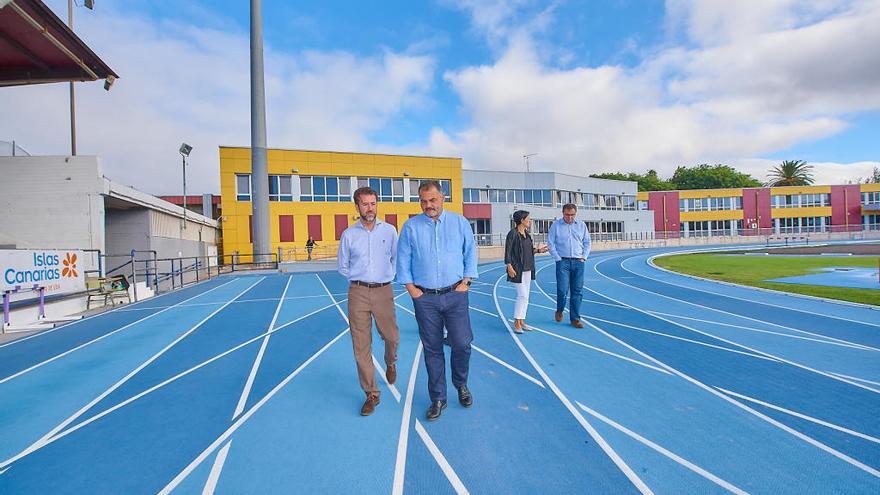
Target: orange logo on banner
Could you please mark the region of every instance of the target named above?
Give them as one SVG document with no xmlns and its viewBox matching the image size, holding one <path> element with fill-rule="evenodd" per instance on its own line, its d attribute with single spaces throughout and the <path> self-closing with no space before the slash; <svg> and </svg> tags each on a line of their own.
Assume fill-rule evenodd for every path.
<svg viewBox="0 0 880 495">
<path fill-rule="evenodd" d="M 78 276 L 76 269 L 76 264 L 77 258 L 76 254 L 71 255 L 70 253 L 66 253 L 66 257 L 62 262 L 64 266 L 62 270 L 62 276 L 67 277 L 74 278 Z"/>
</svg>

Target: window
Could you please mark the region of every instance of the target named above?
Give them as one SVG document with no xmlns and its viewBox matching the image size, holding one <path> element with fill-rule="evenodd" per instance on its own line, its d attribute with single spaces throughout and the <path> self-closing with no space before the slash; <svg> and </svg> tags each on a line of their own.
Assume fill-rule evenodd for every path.
<svg viewBox="0 0 880 495">
<path fill-rule="evenodd" d="M 317 176 L 307 177 L 300 177 L 300 200 L 307 202 L 313 201 L 320 202 L 345 202 L 351 200 L 351 179 L 348 177 L 324 176 Z M 282 184 L 282 193 L 284 192 Z"/>
<path fill-rule="evenodd" d="M 251 174 L 236 174 L 236 199 L 239 201 L 251 201 Z"/>
<path fill-rule="evenodd" d="M 637 201 L 637 207 L 639 211 L 647 211 L 648 209 L 648 201 L 644 200 L 641 200 Z M 680 201 L 680 208 L 684 208 L 683 207 L 682 205 L 683 201 Z"/>
<path fill-rule="evenodd" d="M 435 180 L 440 183 L 441 190 L 446 196 L 446 201 L 452 201 L 451 186 L 451 181 L 443 179 L 409 179 L 410 187 L 410 202 L 419 202 L 418 194 L 418 190 L 421 185 L 431 180 Z M 489 202 L 488 191 L 484 190 L 480 190 L 480 202 Z M 483 193 L 486 193 L 486 199 L 483 198 Z M 402 196 L 399 201 L 403 201 Z M 402 190 L 402 182 L 401 184 L 401 192 Z M 396 198 L 394 201 L 398 201 Z"/>
<path fill-rule="evenodd" d="M 868 192 L 862 193 L 862 205 L 880 204 L 880 191 L 876 192 Z M 871 216 L 877 216 L 875 215 L 868 215 Z"/>
<path fill-rule="evenodd" d="M 773 195 L 772 198 L 772 208 L 790 208 L 799 207 L 800 197 L 799 195 Z"/>
<path fill-rule="evenodd" d="M 291 176 L 287 175 L 269 175 L 269 201 L 293 201 L 291 180 Z"/>
<path fill-rule="evenodd" d="M 636 210 L 636 196 L 622 196 L 622 206 L 624 210 Z"/>
</svg>

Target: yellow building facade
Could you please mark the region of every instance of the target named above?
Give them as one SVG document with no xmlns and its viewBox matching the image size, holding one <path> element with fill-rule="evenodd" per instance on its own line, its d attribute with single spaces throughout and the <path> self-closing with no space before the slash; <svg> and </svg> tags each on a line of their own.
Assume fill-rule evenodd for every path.
<svg viewBox="0 0 880 495">
<path fill-rule="evenodd" d="M 439 180 L 447 195 L 446 209 L 462 214 L 462 164 L 459 158 L 395 155 L 323 151 L 268 149 L 270 237 L 273 253 L 281 252 L 284 260 L 301 260 L 308 256 L 305 245 L 310 236 L 316 241 L 313 258 L 334 257 L 342 231 L 358 219 L 352 196 L 354 189 L 368 185 L 379 192 L 378 218 L 400 229 L 407 218 L 421 213 L 417 193 L 420 183 L 429 180 Z M 250 147 L 219 147 L 223 244 L 223 254 L 227 263 L 235 253 L 244 261 L 253 253 L 252 234 L 253 198 L 251 152 Z"/>
</svg>

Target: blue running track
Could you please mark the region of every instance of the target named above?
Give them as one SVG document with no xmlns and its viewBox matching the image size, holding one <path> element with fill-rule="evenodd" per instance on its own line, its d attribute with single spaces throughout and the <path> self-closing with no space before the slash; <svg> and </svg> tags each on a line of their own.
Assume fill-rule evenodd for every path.
<svg viewBox="0 0 880 495">
<path fill-rule="evenodd" d="M 0 494 L 164 493 L 379 493 L 594 494 L 655 493 L 880 494 L 880 310 L 715 283 L 665 272 L 652 266 L 649 259 L 668 250 L 597 252 L 586 265 L 583 330 L 555 322 L 555 284 L 552 263 L 539 258 L 525 335 L 514 335 L 510 322 L 515 294 L 500 263 L 484 264 L 469 296 L 475 337 L 469 383 L 476 405 L 466 410 L 452 400 L 438 422 L 423 420 L 428 401 L 422 351 L 409 297 L 396 286 L 401 339 L 396 385 L 381 381 L 381 403 L 371 418 L 358 415 L 362 402 L 346 317 L 347 284 L 337 273 L 256 274 L 221 277 L 0 346 Z M 375 332 L 373 353 L 381 364 L 381 341 Z"/>
</svg>

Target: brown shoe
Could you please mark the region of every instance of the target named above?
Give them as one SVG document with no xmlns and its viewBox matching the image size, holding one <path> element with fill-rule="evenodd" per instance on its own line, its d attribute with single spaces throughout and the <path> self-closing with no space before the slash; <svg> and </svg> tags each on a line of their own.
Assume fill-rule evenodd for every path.
<svg viewBox="0 0 880 495">
<path fill-rule="evenodd" d="M 561 322 L 563 318 L 563 312 L 561 311 L 557 311 L 555 314 L 555 319 L 557 322 Z"/>
<path fill-rule="evenodd" d="M 396 382 L 397 375 L 396 368 L 396 364 L 387 365 L 386 370 L 385 376 L 388 383 L 392 385 Z"/>
<path fill-rule="evenodd" d="M 576 320 L 571 322 L 571 325 L 576 328 L 584 328 L 584 325 L 581 321 L 577 320 Z"/>
<path fill-rule="evenodd" d="M 367 416 L 371 415 L 374 411 L 376 406 L 380 403 L 379 395 L 375 394 L 368 394 L 367 398 L 362 407 L 360 414 L 363 416 Z"/>
</svg>

